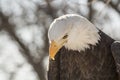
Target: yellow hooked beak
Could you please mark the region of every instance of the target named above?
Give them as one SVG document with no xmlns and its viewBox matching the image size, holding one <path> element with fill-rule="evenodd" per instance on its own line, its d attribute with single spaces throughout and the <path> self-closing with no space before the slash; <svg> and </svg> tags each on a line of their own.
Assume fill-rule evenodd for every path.
<svg viewBox="0 0 120 80">
<path fill-rule="evenodd" d="M 54 58 L 56 54 L 62 46 L 63 46 L 66 41 L 67 40 L 63 39 L 58 42 L 60 43 L 54 42 L 56 41 L 51 41 L 51 43 L 49 49 L 49 55 L 52 60 L 55 60 L 55 58 Z"/>
</svg>

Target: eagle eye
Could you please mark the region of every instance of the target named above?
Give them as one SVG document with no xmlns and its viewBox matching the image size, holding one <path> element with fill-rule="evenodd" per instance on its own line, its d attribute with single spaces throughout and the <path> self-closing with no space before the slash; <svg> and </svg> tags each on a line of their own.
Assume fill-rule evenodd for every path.
<svg viewBox="0 0 120 80">
<path fill-rule="evenodd" d="M 66 39 L 68 36 L 66 33 L 65 37 L 64 35 L 62 39 Z"/>
</svg>

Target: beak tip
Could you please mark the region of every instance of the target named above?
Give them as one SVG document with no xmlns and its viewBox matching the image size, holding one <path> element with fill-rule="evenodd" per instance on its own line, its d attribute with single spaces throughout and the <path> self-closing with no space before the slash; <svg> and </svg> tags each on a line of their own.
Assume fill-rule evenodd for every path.
<svg viewBox="0 0 120 80">
<path fill-rule="evenodd" d="M 53 60 L 55 60 L 55 58 L 53 57 L 49 57 Z"/>
<path fill-rule="evenodd" d="M 55 58 L 52 58 L 52 60 L 55 60 Z"/>
</svg>

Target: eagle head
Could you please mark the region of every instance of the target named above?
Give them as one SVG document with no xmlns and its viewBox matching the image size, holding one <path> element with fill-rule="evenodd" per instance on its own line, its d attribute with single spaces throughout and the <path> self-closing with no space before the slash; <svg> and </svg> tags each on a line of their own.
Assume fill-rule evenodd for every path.
<svg viewBox="0 0 120 80">
<path fill-rule="evenodd" d="M 50 56 L 50 58 L 54 60 L 54 58 L 56 54 L 59 50 L 60 49 L 64 46 L 69 50 L 72 49 L 70 50 L 84 51 L 85 49 L 91 47 L 88 45 L 96 45 L 96 42 L 97 44 L 100 38 L 99 34 L 98 33 L 99 30 L 89 21 L 85 18 L 79 15 L 75 14 L 67 14 L 55 19 L 50 26 L 48 33 L 48 36 L 50 44 L 49 50 Z"/>
</svg>

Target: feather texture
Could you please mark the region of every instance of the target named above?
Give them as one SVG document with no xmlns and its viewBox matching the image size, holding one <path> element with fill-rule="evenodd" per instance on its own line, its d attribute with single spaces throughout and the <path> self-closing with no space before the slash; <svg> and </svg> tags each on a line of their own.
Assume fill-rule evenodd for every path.
<svg viewBox="0 0 120 80">
<path fill-rule="evenodd" d="M 101 39 L 97 45 L 96 46 L 90 45 L 90 49 L 87 49 L 84 51 L 79 52 L 79 51 L 68 50 L 64 47 L 58 52 L 55 58 L 55 61 L 51 60 L 50 61 L 49 69 L 48 74 L 48 80 L 118 80 L 118 76 L 117 75 L 115 63 L 111 52 L 111 44 L 112 44 L 114 40 L 107 36 L 107 35 L 100 31 L 99 33 L 101 38 Z"/>
</svg>

